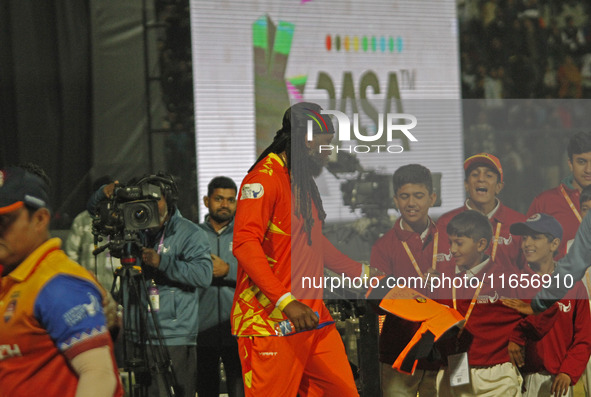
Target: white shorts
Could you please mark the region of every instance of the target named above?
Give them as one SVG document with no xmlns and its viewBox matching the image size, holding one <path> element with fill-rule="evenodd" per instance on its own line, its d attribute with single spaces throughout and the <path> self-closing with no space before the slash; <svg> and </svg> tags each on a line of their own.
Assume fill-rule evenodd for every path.
<svg viewBox="0 0 591 397">
<path fill-rule="evenodd" d="M 547 372 L 543 372 L 539 373 L 526 374 L 524 377 L 524 385 L 525 391 L 522 396 L 527 397 L 552 396 L 551 389 L 555 376 Z M 573 387 L 571 386 L 568 390 L 567 394 L 562 396 L 573 397 Z"/>
<path fill-rule="evenodd" d="M 437 386 L 440 397 L 521 397 L 521 387 L 523 380 L 518 370 L 509 362 L 487 367 L 476 367 L 470 369 L 470 383 L 460 386 L 451 387 L 449 380 L 449 372 L 448 368 L 441 369 L 437 376 Z"/>
</svg>

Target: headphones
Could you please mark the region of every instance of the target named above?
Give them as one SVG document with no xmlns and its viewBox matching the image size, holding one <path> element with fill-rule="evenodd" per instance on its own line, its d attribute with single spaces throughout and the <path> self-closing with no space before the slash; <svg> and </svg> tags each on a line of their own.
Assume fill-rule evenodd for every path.
<svg viewBox="0 0 591 397">
<path fill-rule="evenodd" d="M 160 172 L 155 175 L 146 175 L 139 180 L 135 184 L 139 186 L 146 184 L 151 184 L 159 187 L 164 195 L 169 208 L 173 208 L 178 200 L 178 188 L 176 183 L 172 175 L 164 172 Z"/>
</svg>

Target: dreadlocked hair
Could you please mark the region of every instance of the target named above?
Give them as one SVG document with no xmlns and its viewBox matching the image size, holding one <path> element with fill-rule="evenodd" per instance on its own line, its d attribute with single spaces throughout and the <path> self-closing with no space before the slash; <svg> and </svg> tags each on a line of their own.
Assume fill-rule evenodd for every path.
<svg viewBox="0 0 591 397">
<path fill-rule="evenodd" d="M 250 169 L 249 172 L 263 159 L 271 153 L 277 154 L 285 152 L 287 156 L 287 168 L 290 176 L 292 193 L 294 200 L 293 207 L 296 216 L 304 218 L 304 229 L 308 236 L 308 245 L 312 244 L 311 235 L 314 219 L 312 211 L 312 201 L 316 207 L 319 219 L 323 222 L 326 217 L 319 191 L 313 176 L 307 147 L 305 142 L 307 129 L 305 111 L 313 111 L 318 112 L 322 109 L 318 104 L 304 102 L 293 105 L 284 114 L 282 129 L 278 130 L 271 145 L 264 150 Z"/>
</svg>

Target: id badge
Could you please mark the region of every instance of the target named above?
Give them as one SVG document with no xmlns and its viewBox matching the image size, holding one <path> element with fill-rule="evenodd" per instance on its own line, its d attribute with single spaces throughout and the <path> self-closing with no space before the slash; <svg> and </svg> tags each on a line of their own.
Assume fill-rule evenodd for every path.
<svg viewBox="0 0 591 397">
<path fill-rule="evenodd" d="M 448 362 L 450 377 L 450 385 L 453 387 L 458 386 L 465 385 L 470 383 L 470 370 L 468 361 L 468 357 L 466 352 L 448 356 Z"/>
</svg>

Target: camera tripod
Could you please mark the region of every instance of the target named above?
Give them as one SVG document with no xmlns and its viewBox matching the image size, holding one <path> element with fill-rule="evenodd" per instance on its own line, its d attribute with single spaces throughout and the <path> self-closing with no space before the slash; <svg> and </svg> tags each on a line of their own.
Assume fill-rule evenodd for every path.
<svg viewBox="0 0 591 397">
<path fill-rule="evenodd" d="M 138 264 L 139 244 L 134 241 L 128 241 L 124 243 L 121 259 L 121 267 L 116 271 L 111 291 L 113 296 L 123 307 L 123 328 L 122 341 L 123 367 L 128 376 L 126 395 L 130 397 L 146 397 L 150 385 L 154 376 L 159 377 L 162 381 L 167 396 L 174 397 L 176 388 L 174 371 L 168 350 L 164 344 L 153 305 L 149 298 L 144 273 Z M 119 279 L 119 288 L 116 287 Z"/>
</svg>

